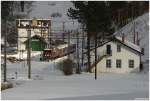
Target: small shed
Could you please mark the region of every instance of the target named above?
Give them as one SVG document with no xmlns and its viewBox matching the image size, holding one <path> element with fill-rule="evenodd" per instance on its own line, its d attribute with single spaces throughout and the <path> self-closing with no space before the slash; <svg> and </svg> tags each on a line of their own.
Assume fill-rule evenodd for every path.
<svg viewBox="0 0 150 101">
<path fill-rule="evenodd" d="M 43 51 L 45 48 L 47 44 L 46 40 L 43 38 L 37 35 L 33 35 L 35 36 L 31 37 L 30 42 L 30 46 L 33 52 L 34 51 Z M 27 49 L 29 44 L 28 43 L 28 39 L 23 43 L 26 45 L 26 49 Z"/>
</svg>

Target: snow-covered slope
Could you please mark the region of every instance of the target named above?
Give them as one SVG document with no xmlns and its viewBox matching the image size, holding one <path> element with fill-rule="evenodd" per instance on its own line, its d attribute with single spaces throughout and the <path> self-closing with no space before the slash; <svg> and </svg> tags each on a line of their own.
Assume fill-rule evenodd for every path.
<svg viewBox="0 0 150 101">
<path fill-rule="evenodd" d="M 142 61 L 144 62 L 148 61 L 149 57 L 149 13 L 146 13 L 141 16 L 137 18 L 128 24 L 126 25 L 118 31 L 114 33 L 114 34 L 118 36 L 122 36 L 123 32 L 124 34 L 129 41 L 133 42 L 133 37 L 134 29 L 136 34 L 138 31 L 138 37 L 140 38 L 138 38 L 140 41 L 139 43 L 141 48 L 144 48 L 144 55 L 142 57 Z M 135 37 L 137 38 L 137 36 Z"/>
</svg>

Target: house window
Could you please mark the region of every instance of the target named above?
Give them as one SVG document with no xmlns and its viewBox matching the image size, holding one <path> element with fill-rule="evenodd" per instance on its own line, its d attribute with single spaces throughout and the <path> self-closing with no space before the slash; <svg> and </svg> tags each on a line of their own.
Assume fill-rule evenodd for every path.
<svg viewBox="0 0 150 101">
<path fill-rule="evenodd" d="M 121 45 L 117 45 L 117 52 L 121 52 Z"/>
<path fill-rule="evenodd" d="M 106 68 L 111 68 L 111 61 L 112 60 L 108 59 L 106 61 Z"/>
<path fill-rule="evenodd" d="M 116 62 L 116 68 L 121 68 L 121 59 L 117 59 Z"/>
<path fill-rule="evenodd" d="M 111 45 L 107 45 L 106 47 L 107 51 L 107 54 L 111 54 Z"/>
<path fill-rule="evenodd" d="M 129 68 L 134 68 L 134 60 L 129 60 Z"/>
</svg>

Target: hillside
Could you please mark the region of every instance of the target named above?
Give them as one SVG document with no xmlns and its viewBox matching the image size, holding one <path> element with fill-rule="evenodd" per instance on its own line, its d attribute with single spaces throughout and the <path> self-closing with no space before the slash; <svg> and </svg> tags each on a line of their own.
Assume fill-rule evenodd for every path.
<svg viewBox="0 0 150 101">
<path fill-rule="evenodd" d="M 144 55 L 142 57 L 142 61 L 144 62 L 148 62 L 149 56 L 149 13 L 147 13 L 143 14 L 142 16 L 140 16 L 134 20 L 123 27 L 118 31 L 114 33 L 116 36 L 122 36 L 123 32 L 126 37 L 126 39 L 132 42 L 133 42 L 134 34 L 133 34 L 135 30 L 135 33 L 139 32 L 138 33 L 138 39 L 140 40 L 139 43 L 140 47 L 143 48 L 144 48 Z M 136 37 L 137 39 L 137 36 Z"/>
</svg>

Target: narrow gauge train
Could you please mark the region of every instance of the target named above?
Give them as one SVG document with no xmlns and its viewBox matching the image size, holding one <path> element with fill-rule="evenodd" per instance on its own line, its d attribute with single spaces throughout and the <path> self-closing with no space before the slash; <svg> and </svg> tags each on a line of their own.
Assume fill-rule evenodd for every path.
<svg viewBox="0 0 150 101">
<path fill-rule="evenodd" d="M 55 47 L 57 48 L 44 49 L 43 54 L 43 58 L 47 60 L 51 60 L 59 58 L 67 55 L 71 53 L 75 52 L 76 48 L 76 45 L 74 44 L 69 45 L 69 47 L 66 43 L 66 45 Z"/>
</svg>

